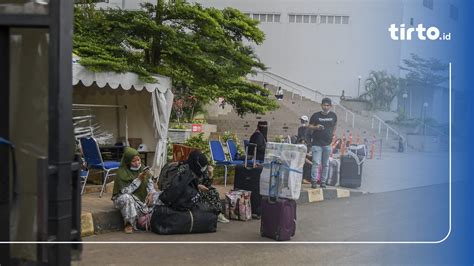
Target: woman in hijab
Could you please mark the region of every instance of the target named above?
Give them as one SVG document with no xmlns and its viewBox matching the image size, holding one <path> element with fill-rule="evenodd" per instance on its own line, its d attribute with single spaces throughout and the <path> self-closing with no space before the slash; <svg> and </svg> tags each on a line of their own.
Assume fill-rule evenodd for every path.
<svg viewBox="0 0 474 266">
<path fill-rule="evenodd" d="M 220 200 L 219 194 L 216 188 L 212 186 L 212 172 L 213 168 L 209 166 L 207 157 L 199 151 L 194 151 L 189 154 L 187 162 L 190 170 L 191 170 L 198 180 L 198 184 L 199 196 L 198 202 L 204 203 L 209 205 L 218 215 L 218 222 L 225 223 L 230 222 L 225 217 L 222 212 L 222 206 Z"/>
<path fill-rule="evenodd" d="M 268 123 L 267 121 L 259 121 L 257 125 L 257 129 L 256 130 L 251 136 L 249 140 L 250 143 L 256 144 L 256 160 L 262 162 L 264 161 L 266 144 L 267 141 Z M 249 156 L 253 156 L 253 154 L 254 150 L 249 148 L 247 153 Z"/>
<path fill-rule="evenodd" d="M 153 182 L 147 169 L 141 164 L 141 160 L 138 151 L 130 147 L 126 147 L 117 174 L 114 185 L 112 201 L 113 200 L 115 208 L 120 209 L 122 215 L 124 220 L 125 228 L 125 233 L 133 233 L 134 230 L 137 230 L 136 223 L 138 217 L 147 214 L 150 210 L 148 207 L 153 205 L 158 199 L 159 194 L 155 190 Z"/>
</svg>

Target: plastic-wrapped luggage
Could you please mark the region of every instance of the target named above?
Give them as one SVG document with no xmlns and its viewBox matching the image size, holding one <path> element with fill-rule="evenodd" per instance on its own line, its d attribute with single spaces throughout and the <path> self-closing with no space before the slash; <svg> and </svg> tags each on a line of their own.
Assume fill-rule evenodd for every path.
<svg viewBox="0 0 474 266">
<path fill-rule="evenodd" d="M 268 142 L 266 148 L 264 166 L 260 179 L 260 194 L 263 196 L 268 196 L 269 188 L 269 182 L 272 162 L 276 160 L 281 161 L 281 166 L 278 185 L 277 192 L 277 196 L 280 198 L 284 198 L 296 200 L 299 199 L 301 189 L 302 175 L 307 149 L 306 145 L 298 144 L 299 145 L 284 143 L 278 143 Z"/>
</svg>

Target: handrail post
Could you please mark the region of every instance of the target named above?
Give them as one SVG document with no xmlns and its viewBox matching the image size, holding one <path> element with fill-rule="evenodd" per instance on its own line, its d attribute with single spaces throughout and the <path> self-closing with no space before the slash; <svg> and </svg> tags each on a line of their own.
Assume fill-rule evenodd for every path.
<svg viewBox="0 0 474 266">
<path fill-rule="evenodd" d="M 348 113 L 346 110 L 345 115 L 345 121 L 347 124 L 348 118 Z"/>
<path fill-rule="evenodd" d="M 355 115 L 356 114 L 352 113 L 352 128 L 355 128 Z"/>
<path fill-rule="evenodd" d="M 380 135 L 381 133 L 381 121 L 379 120 L 378 134 Z"/>
<path fill-rule="evenodd" d="M 372 117 L 371 125 L 371 129 L 374 129 L 374 117 Z"/>
<path fill-rule="evenodd" d="M 388 140 L 389 133 L 389 129 L 387 126 L 386 133 L 386 140 Z"/>
</svg>

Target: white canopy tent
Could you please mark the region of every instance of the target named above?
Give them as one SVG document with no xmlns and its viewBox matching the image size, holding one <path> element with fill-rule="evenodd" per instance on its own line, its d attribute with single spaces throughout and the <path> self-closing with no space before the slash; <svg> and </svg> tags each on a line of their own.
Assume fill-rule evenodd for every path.
<svg viewBox="0 0 474 266">
<path fill-rule="evenodd" d="M 158 75 L 153 75 L 157 82 L 155 83 L 146 83 L 140 80 L 138 75 L 134 73 L 98 72 L 92 72 L 81 66 L 76 59 L 73 63 L 73 85 L 77 85 L 81 83 L 86 87 L 90 87 L 95 86 L 99 88 L 108 88 L 114 90 L 120 88 L 127 91 L 133 89 L 137 91 L 145 90 L 150 92 L 151 100 L 154 132 L 156 141 L 155 153 L 152 166 L 152 170 L 155 176 L 158 175 L 162 167 L 166 163 L 167 155 L 167 143 L 169 120 L 174 96 L 171 89 L 172 83 L 169 77 Z M 124 129 L 128 132 L 128 128 Z"/>
</svg>

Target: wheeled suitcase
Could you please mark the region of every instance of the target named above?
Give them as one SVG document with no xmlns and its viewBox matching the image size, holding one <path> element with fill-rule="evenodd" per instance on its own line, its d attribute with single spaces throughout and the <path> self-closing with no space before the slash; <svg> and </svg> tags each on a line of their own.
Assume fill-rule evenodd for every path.
<svg viewBox="0 0 474 266">
<path fill-rule="evenodd" d="M 264 167 L 256 164 L 255 160 L 251 163 L 252 167 L 247 167 L 248 163 L 247 156 L 244 165 L 237 165 L 235 168 L 234 186 L 234 190 L 244 190 L 251 191 L 251 204 L 252 214 L 259 215 L 261 214 L 260 205 L 261 205 L 260 184 L 260 176 Z M 256 153 L 256 149 L 254 149 L 254 153 Z M 247 151 L 244 153 L 247 154 Z"/>
<path fill-rule="evenodd" d="M 326 184 L 330 186 L 334 186 L 337 184 L 339 177 L 339 167 L 340 165 L 339 160 L 331 158 L 330 159 L 329 164 L 329 168 L 328 177 L 326 183 Z"/>
<path fill-rule="evenodd" d="M 277 190 L 273 188 L 277 187 L 280 179 L 278 176 L 279 172 L 276 173 L 272 172 L 269 182 L 270 183 L 269 190 L 269 197 L 263 197 L 261 208 L 262 211 L 260 232 L 262 237 L 267 237 L 279 241 L 289 240 L 295 235 L 296 227 L 296 200 L 278 198 Z"/>
<path fill-rule="evenodd" d="M 362 170 L 363 162 L 360 162 L 358 156 L 352 152 L 348 152 L 348 153 L 340 157 L 340 170 L 339 185 L 343 187 L 356 188 L 361 186 L 361 182 Z"/>
</svg>

